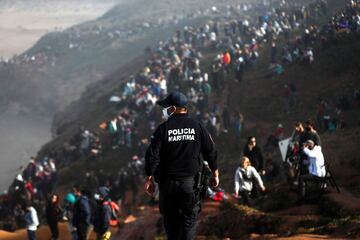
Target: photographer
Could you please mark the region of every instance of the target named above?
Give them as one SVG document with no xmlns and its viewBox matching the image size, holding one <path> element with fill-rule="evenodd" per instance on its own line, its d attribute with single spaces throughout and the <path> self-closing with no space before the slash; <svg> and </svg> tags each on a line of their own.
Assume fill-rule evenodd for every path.
<svg viewBox="0 0 360 240">
<path fill-rule="evenodd" d="M 320 178 L 325 177 L 326 172 L 325 167 L 324 157 L 322 151 L 321 146 L 315 145 L 314 141 L 310 140 L 308 140 L 304 143 L 303 147 L 303 151 L 304 153 L 308 158 L 309 165 L 308 168 L 309 173 L 304 175 L 299 176 L 299 193 L 300 197 L 304 198 L 306 193 L 306 182 L 309 181 L 313 180 L 317 180 Z"/>
</svg>

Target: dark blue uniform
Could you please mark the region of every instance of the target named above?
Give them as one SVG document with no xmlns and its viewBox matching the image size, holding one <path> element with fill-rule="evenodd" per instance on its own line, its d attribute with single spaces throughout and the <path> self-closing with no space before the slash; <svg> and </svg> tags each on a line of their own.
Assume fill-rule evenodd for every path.
<svg viewBox="0 0 360 240">
<path fill-rule="evenodd" d="M 211 170 L 217 170 L 217 153 L 213 142 L 207 130 L 199 123 L 191 118 L 186 114 L 175 114 L 157 128 L 154 134 L 150 145 L 146 153 L 145 162 L 145 170 L 147 176 L 155 176 L 155 180 L 159 183 L 160 195 L 160 210 L 164 217 L 164 223 L 166 232 L 169 240 L 176 239 L 193 239 L 196 228 L 196 222 L 200 208 L 200 203 L 195 193 L 194 185 L 195 183 L 194 178 L 197 173 L 201 171 L 201 165 L 200 154 L 208 162 Z"/>
</svg>

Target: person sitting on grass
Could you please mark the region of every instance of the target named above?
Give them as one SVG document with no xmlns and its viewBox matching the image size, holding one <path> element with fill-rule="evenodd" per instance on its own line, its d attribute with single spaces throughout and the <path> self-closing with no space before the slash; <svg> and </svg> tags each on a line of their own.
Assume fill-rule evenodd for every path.
<svg viewBox="0 0 360 240">
<path fill-rule="evenodd" d="M 238 199 L 240 195 L 242 200 L 242 204 L 249 205 L 251 205 L 251 199 L 253 190 L 255 189 L 254 184 L 254 179 L 260 187 L 263 193 L 266 189 L 261 178 L 259 174 L 256 170 L 251 164 L 249 158 L 245 157 L 241 157 L 240 165 L 237 169 L 235 173 L 235 192 L 234 196 Z"/>
</svg>

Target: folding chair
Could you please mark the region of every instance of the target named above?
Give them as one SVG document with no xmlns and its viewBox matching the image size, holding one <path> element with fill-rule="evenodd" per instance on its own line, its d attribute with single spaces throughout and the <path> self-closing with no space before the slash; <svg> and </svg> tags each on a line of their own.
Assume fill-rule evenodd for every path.
<svg viewBox="0 0 360 240">
<path fill-rule="evenodd" d="M 325 190 L 326 187 L 325 187 L 328 182 L 332 187 L 336 188 L 337 192 L 340 193 L 340 190 L 337 183 L 336 182 L 333 176 L 333 175 L 330 170 L 330 163 L 327 163 L 325 166 L 325 168 L 326 172 L 324 177 L 320 178 L 320 181 L 321 185 L 320 185 L 322 189 L 322 195 Z"/>
<path fill-rule="evenodd" d="M 336 188 L 337 192 L 340 193 L 340 190 L 330 170 L 330 164 L 326 164 L 325 167 L 326 170 L 325 175 L 324 177 L 316 177 L 311 180 L 305 182 L 308 184 L 310 183 L 314 188 L 313 187 L 311 191 L 311 187 L 309 185 L 307 186 L 308 192 L 307 190 L 308 193 L 313 192 L 312 196 L 314 197 L 309 199 L 317 199 L 321 198 L 324 193 L 327 186 L 330 185 L 335 188 Z M 314 193 L 315 190 L 316 193 Z M 309 197 L 310 196 L 306 197 L 309 198 Z"/>
</svg>

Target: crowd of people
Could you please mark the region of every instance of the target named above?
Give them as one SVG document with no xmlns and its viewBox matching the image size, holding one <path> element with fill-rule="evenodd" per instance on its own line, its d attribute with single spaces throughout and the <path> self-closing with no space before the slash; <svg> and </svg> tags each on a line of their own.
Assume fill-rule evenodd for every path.
<svg viewBox="0 0 360 240">
<path fill-rule="evenodd" d="M 55 159 L 46 157 L 42 159 L 38 160 L 33 156 L 26 168 L 21 168 L 14 181 L 7 191 L 5 191 L 2 197 L 1 214 L 2 218 L 7 219 L 7 223 L 16 223 L 19 227 L 23 226 L 23 222 L 20 217 L 21 215 L 21 206 L 29 202 L 33 202 L 37 204 L 41 204 L 47 199 L 48 195 L 55 191 L 56 189 L 58 179 L 58 175 L 55 163 Z M 13 228 L 10 224 L 9 228 Z"/>
<path fill-rule="evenodd" d="M 233 75 L 235 82 L 243 82 L 244 74 L 257 67 L 259 58 L 267 58 L 261 55 L 260 48 L 270 46 L 270 76 L 282 75 L 286 66 L 296 61 L 313 64 L 315 49 L 323 48 L 335 41 L 337 33 L 345 31 L 356 32 L 360 31 L 359 3 L 351 1 L 344 11 L 335 14 L 323 28 L 314 25 L 317 19 L 327 14 L 327 4 L 325 0 L 318 0 L 307 7 L 298 3 L 283 1 L 271 9 L 266 1 L 260 4 L 245 4 L 220 10 L 211 8 L 210 21 L 200 27 L 185 26 L 182 30 L 178 30 L 170 40 L 159 42 L 155 49 L 147 48 L 148 61 L 141 71 L 133 75 L 122 85 L 121 95 L 115 97 L 118 110 L 114 117 L 100 124 L 98 129 L 90 130 L 82 127 L 69 141 L 64 143 L 62 150 L 41 158 L 32 158 L 28 166 L 19 173 L 8 192 L 2 196 L 1 207 L 1 216 L 17 223 L 17 227 L 28 226 L 30 240 L 38 224 L 37 215 L 46 217 L 54 239 L 58 238 L 57 223 L 65 217 L 69 222 L 69 230 L 73 233 L 74 239 L 85 239 L 91 223 L 101 239 L 109 237 L 108 226 L 103 226 L 109 220 L 109 202 L 117 202 L 121 207 L 125 200 L 127 190 L 132 191 L 132 204 L 136 204 L 143 172 L 144 156 L 149 140 L 143 137 L 137 129 L 144 128 L 145 132 L 153 131 L 160 120 L 155 107 L 157 101 L 165 96 L 168 92 L 181 89 L 185 92 L 189 100 L 189 108 L 196 109 L 195 116 L 214 137 L 223 134 L 232 134 L 240 139 L 244 122 L 244 116 L 239 110 L 232 108 L 226 98 L 222 101 L 214 101 L 212 96 L 223 96 L 227 94 L 228 82 Z M 323 157 L 321 151 L 321 140 L 312 121 L 307 121 L 304 128 L 302 123 L 297 123 L 290 147 L 288 159 L 289 171 L 293 171 L 291 183 L 297 185 L 301 196 L 305 195 L 306 182 L 315 177 L 323 177 L 325 173 Z M 115 174 L 107 174 L 102 170 L 87 172 L 83 179 L 83 189 L 77 187 L 64 198 L 64 204 L 60 206 L 60 196 L 55 194 L 58 177 L 56 165 L 69 166 L 76 160 L 99 161 L 105 151 L 117 151 L 123 147 L 134 148 L 137 144 L 138 154 L 132 157 L 127 166 L 122 168 Z M 250 136 L 245 146 L 239 166 L 236 170 L 234 195 L 245 204 L 252 204 L 252 198 L 258 196 L 259 190 L 265 191 L 265 180 L 269 170 L 274 171 L 275 165 L 265 159 L 260 147 L 256 143 L 256 137 Z M 335 110 L 331 115 L 327 101 L 323 100 L 319 105 L 317 125 L 322 131 L 331 131 L 333 123 L 336 127 L 343 125 L 339 111 Z M 284 95 L 285 111 L 289 112 L 296 104 L 296 86 L 291 82 L 285 84 L 286 91 Z M 212 60 L 210 69 L 205 69 L 203 52 L 205 48 L 216 52 L 216 57 Z M 284 138 L 284 130 L 280 123 L 274 135 L 268 142 L 271 147 Z M 346 111 L 349 106 L 346 96 L 339 99 L 337 110 Z M 77 208 L 84 208 L 89 214 L 79 222 Z M 104 134 L 110 141 L 111 148 L 103 145 Z M 81 38 L 76 31 L 71 31 L 70 38 Z M 95 216 L 102 215 L 97 211 L 106 211 L 106 220 Z M 280 55 L 278 49 L 283 39 L 286 40 Z M 92 213 L 90 203 L 94 198 L 96 203 Z M 101 34 L 102 28 L 92 30 Z M 10 230 L 13 226 L 4 226 Z"/>
<path fill-rule="evenodd" d="M 51 194 L 46 205 L 45 216 L 46 222 L 49 227 L 51 234 L 51 239 L 59 239 L 59 222 L 63 220 L 67 220 L 68 229 L 73 240 L 82 240 L 89 239 L 92 230 L 96 233 L 97 239 L 109 240 L 111 236 L 110 227 L 114 219 L 117 224 L 116 213 L 119 209 L 117 205 L 109 199 L 109 188 L 102 186 L 97 188 L 93 196 L 89 196 L 90 192 L 84 188 L 80 189 L 79 185 L 74 185 L 71 193 L 67 194 L 64 199 L 64 204 L 60 206 L 59 196 L 56 194 Z M 40 224 L 38 212 L 30 201 L 21 206 L 29 240 L 36 240 L 36 230 Z"/>
<path fill-rule="evenodd" d="M 99 23 L 76 26 L 67 29 L 55 28 L 56 33 L 62 41 L 50 41 L 44 48 L 38 49 L 30 53 L 17 56 L 9 57 L 0 56 L 0 68 L 9 65 L 28 65 L 43 66 L 45 65 L 55 67 L 58 60 L 63 56 L 75 50 L 78 51 L 86 51 L 86 49 L 103 48 L 115 42 L 125 42 L 153 31 L 159 31 L 178 24 L 202 17 L 208 17 L 214 12 L 210 9 L 205 9 L 204 11 L 188 12 L 186 15 L 184 12 L 180 14 L 176 13 L 172 13 L 147 19 L 147 21 L 139 22 L 132 24 L 120 24 L 116 21 L 113 21 L 111 25 L 105 21 L 113 15 L 117 14 L 118 8 L 109 12 L 104 18 L 105 19 L 104 24 Z"/>
<path fill-rule="evenodd" d="M 131 213 L 132 206 L 136 206 L 138 199 L 139 185 L 143 175 L 143 166 L 144 162 L 135 154 L 127 165 L 114 174 L 107 173 L 102 169 L 95 171 L 86 172 L 83 177 L 82 186 L 75 186 L 64 198 L 62 202 L 60 196 L 56 193 L 57 174 L 53 159 L 38 161 L 34 158 L 31 159 L 29 164 L 22 172 L 18 174 L 14 182 L 7 192 L 2 195 L 0 213 L 2 219 L 6 222 L 1 226 L 6 230 L 11 231 L 25 226 L 28 230 L 29 239 L 35 239 L 33 233 L 37 229 L 37 225 L 44 222 L 48 224 L 52 234 L 52 239 L 59 239 L 58 222 L 66 220 L 68 223 L 69 230 L 72 234 L 74 239 L 85 239 L 81 232 L 75 230 L 79 228 L 74 221 L 75 209 L 77 200 L 80 199 L 81 194 L 91 202 L 87 210 L 93 217 L 86 221 L 89 226 L 94 226 L 95 232 L 98 225 L 105 224 L 108 220 L 98 223 L 96 203 L 96 194 L 103 188 L 101 203 L 110 204 L 112 221 L 111 226 L 118 226 L 118 218 L 122 205 L 126 210 L 126 215 Z M 83 210 L 79 210 L 78 216 L 82 222 L 83 217 L 81 211 Z M 106 234 L 101 229 L 100 234 Z M 90 228 L 85 231 L 89 234 Z M 114 213 L 113 205 L 117 212 Z"/>
<path fill-rule="evenodd" d="M 313 120 L 309 119 L 304 123 L 298 121 L 294 125 L 294 129 L 287 147 L 283 166 L 290 188 L 296 190 L 299 196 L 299 202 L 305 201 L 309 196 L 309 192 L 308 184 L 312 182 L 320 186 L 316 189 L 316 193 L 322 193 L 327 186 L 325 179 L 329 166 L 324 157 L 322 150 L 321 139 Z M 239 199 L 242 204 L 252 205 L 254 201 L 259 195 L 259 190 L 265 192 L 264 180 L 269 181 L 267 170 L 274 171 L 274 165 L 268 166 L 268 160 L 264 158 L 262 150 L 256 143 L 256 137 L 250 136 L 244 148 L 239 166 L 236 170 L 235 175 L 235 181 L 234 196 Z M 271 142 L 277 145 L 283 139 L 280 137 L 276 139 L 274 135 Z M 283 133 L 282 126 L 278 126 L 276 133 Z M 310 195 L 314 195 L 313 191 Z M 281 134 L 276 135 L 281 137 Z"/>
</svg>

